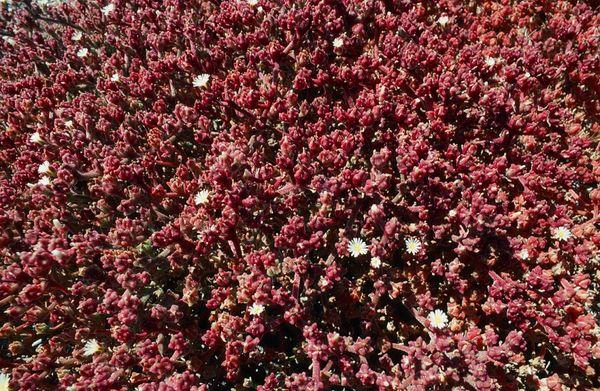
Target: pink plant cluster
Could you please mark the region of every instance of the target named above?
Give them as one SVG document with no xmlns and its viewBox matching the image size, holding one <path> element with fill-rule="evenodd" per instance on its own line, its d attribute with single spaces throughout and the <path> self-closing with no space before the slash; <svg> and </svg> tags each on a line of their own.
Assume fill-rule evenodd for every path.
<svg viewBox="0 0 600 391">
<path fill-rule="evenodd" d="M 599 59 L 600 15 L 590 2 L 579 0 L 468 1 L 348 0 L 209 0 L 1 1 L 0 17 L 0 388 L 14 390 L 430 390 L 594 389 L 600 386 L 600 268 Z"/>
</svg>

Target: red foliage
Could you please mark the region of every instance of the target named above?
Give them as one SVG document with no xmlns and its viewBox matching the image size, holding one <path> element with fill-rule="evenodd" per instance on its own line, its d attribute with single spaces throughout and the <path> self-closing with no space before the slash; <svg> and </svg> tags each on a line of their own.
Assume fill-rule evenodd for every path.
<svg viewBox="0 0 600 391">
<path fill-rule="evenodd" d="M 598 212 L 600 206 L 598 37 L 600 14 L 583 0 L 495 2 L 372 0 L 291 1 L 115 0 L 110 4 L 83 0 L 3 1 L 0 7 L 0 363 L 13 389 L 183 390 L 250 389 L 447 389 L 564 389 L 600 387 Z M 369 251 L 360 256 L 360 239 Z"/>
</svg>

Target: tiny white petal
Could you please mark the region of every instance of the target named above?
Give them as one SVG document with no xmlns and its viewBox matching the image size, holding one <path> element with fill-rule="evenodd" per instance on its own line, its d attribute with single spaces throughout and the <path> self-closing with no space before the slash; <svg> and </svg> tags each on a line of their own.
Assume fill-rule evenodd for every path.
<svg viewBox="0 0 600 391">
<path fill-rule="evenodd" d="M 247 3 L 248 5 L 253 7 L 253 6 L 257 5 L 258 1 L 259 0 L 247 0 Z"/>
<path fill-rule="evenodd" d="M 261 314 L 264 310 L 265 309 L 264 305 L 256 303 L 253 303 L 249 310 L 249 313 L 252 315 L 257 316 Z"/>
<path fill-rule="evenodd" d="M 375 268 L 379 268 L 381 265 L 381 261 L 379 257 L 373 257 L 370 263 L 371 267 Z"/>
<path fill-rule="evenodd" d="M 437 22 L 442 26 L 445 26 L 449 21 L 449 20 L 448 16 L 444 15 L 440 17 Z"/>
<path fill-rule="evenodd" d="M 422 246 L 420 241 L 417 239 L 413 238 L 409 238 L 405 240 L 405 244 L 407 252 L 412 255 L 416 255 L 420 250 Z"/>
<path fill-rule="evenodd" d="M 206 87 L 210 79 L 210 75 L 208 74 L 203 74 L 196 76 L 193 80 L 193 86 L 198 88 L 202 88 Z"/>
<path fill-rule="evenodd" d="M 101 10 L 103 15 L 107 15 L 114 11 L 115 7 L 115 5 L 111 3 L 109 3 L 109 4 L 102 8 Z"/>
<path fill-rule="evenodd" d="M 11 378 L 10 374 L 2 373 L 0 373 L 0 391 L 9 391 L 9 386 Z"/>
<path fill-rule="evenodd" d="M 446 314 L 442 311 L 440 309 L 430 312 L 427 318 L 429 320 L 431 327 L 440 329 L 445 328 L 448 322 L 448 318 Z"/>
<path fill-rule="evenodd" d="M 520 258 L 524 260 L 528 259 L 529 257 L 529 253 L 527 249 L 522 249 L 519 253 Z"/>
<path fill-rule="evenodd" d="M 554 234 L 554 238 L 560 241 L 566 241 L 573 236 L 573 235 L 570 230 L 565 227 L 560 227 L 556 229 Z"/>
<path fill-rule="evenodd" d="M 342 37 L 337 37 L 339 38 L 335 38 L 333 42 L 333 47 L 335 48 L 339 48 L 343 46 L 344 42 L 344 41 Z"/>
<path fill-rule="evenodd" d="M 196 194 L 194 198 L 194 202 L 196 206 L 197 205 L 204 204 L 208 202 L 209 195 L 209 191 L 207 190 L 202 190 Z"/>
<path fill-rule="evenodd" d="M 110 80 L 114 82 L 119 82 L 120 80 L 120 75 L 118 73 L 114 73 L 111 77 Z"/>
<path fill-rule="evenodd" d="M 4 41 L 8 43 L 9 45 L 14 46 L 15 44 L 15 40 L 12 38 L 10 37 L 4 36 L 2 37 Z"/>
<path fill-rule="evenodd" d="M 44 176 L 38 181 L 38 185 L 43 186 L 49 186 L 51 183 L 50 177 Z"/>
<path fill-rule="evenodd" d="M 82 39 L 83 35 L 81 31 L 76 31 L 72 34 L 71 39 L 74 41 L 80 41 Z"/>
<path fill-rule="evenodd" d="M 38 144 L 43 142 L 43 140 L 39 133 L 40 132 L 34 132 L 30 137 L 30 142 L 34 143 L 38 143 Z"/>
<path fill-rule="evenodd" d="M 78 50 L 77 55 L 77 56 L 81 58 L 85 58 L 88 55 L 89 51 L 87 48 L 82 48 Z"/>
<path fill-rule="evenodd" d="M 87 356 L 91 356 L 95 354 L 100 351 L 100 346 L 98 342 L 94 339 L 91 339 L 86 342 L 84 346 L 84 355 Z"/>
<path fill-rule="evenodd" d="M 44 161 L 43 163 L 39 165 L 38 169 L 38 173 L 41 174 L 47 174 L 51 172 L 50 164 L 48 161 Z"/>
<path fill-rule="evenodd" d="M 65 126 L 68 127 L 72 127 L 73 125 L 73 124 L 72 120 L 68 120 L 64 122 Z"/>
<path fill-rule="evenodd" d="M 359 238 L 353 238 L 348 244 L 348 250 L 353 257 L 359 257 L 359 256 L 367 254 L 368 250 L 366 243 L 363 240 Z"/>
<path fill-rule="evenodd" d="M 488 57 L 487 57 L 485 61 L 486 65 L 490 67 L 492 67 L 496 64 L 496 60 L 494 58 Z"/>
<path fill-rule="evenodd" d="M 60 260 L 64 257 L 65 253 L 57 249 L 55 249 L 51 251 L 51 253 L 56 259 Z"/>
</svg>

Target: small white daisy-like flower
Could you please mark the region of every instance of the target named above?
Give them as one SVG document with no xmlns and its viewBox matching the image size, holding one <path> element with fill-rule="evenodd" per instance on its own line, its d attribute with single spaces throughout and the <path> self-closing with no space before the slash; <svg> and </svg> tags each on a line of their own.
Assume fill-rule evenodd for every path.
<svg viewBox="0 0 600 391">
<path fill-rule="evenodd" d="M 61 260 L 64 256 L 65 254 L 61 250 L 55 249 L 51 251 L 52 257 L 53 255 L 56 259 Z"/>
<path fill-rule="evenodd" d="M 417 239 L 413 238 L 409 238 L 405 240 L 405 244 L 407 252 L 412 255 L 414 255 L 418 253 L 422 246 L 420 241 Z"/>
<path fill-rule="evenodd" d="M 209 191 L 207 190 L 202 190 L 196 194 L 194 198 L 194 201 L 195 205 L 206 204 L 204 203 L 208 202 L 209 195 Z"/>
<path fill-rule="evenodd" d="M 9 385 L 11 378 L 10 374 L 2 373 L 0 375 L 0 391 L 9 391 Z"/>
<path fill-rule="evenodd" d="M 359 256 L 367 254 L 368 250 L 366 243 L 361 239 L 359 238 L 354 238 L 349 242 L 348 246 L 348 250 L 353 257 L 359 257 Z"/>
<path fill-rule="evenodd" d="M 529 253 L 527 249 L 522 249 L 519 253 L 519 257 L 524 260 L 525 260 L 529 258 Z"/>
<path fill-rule="evenodd" d="M 51 172 L 50 164 L 48 161 L 44 161 L 43 163 L 39 165 L 38 170 L 37 170 L 39 174 L 47 174 Z"/>
<path fill-rule="evenodd" d="M 344 42 L 344 41 L 342 37 L 337 37 L 339 38 L 335 38 L 333 42 L 333 47 L 335 48 L 339 48 L 343 46 Z"/>
<path fill-rule="evenodd" d="M 444 15 L 438 19 L 437 23 L 443 27 L 449 22 L 449 20 L 448 16 Z"/>
<path fill-rule="evenodd" d="M 101 347 L 99 343 L 95 339 L 91 339 L 86 342 L 84 346 L 84 355 L 87 356 L 91 356 L 97 353 L 101 350 Z"/>
<path fill-rule="evenodd" d="M 115 6 L 113 3 L 109 3 L 109 4 L 102 8 L 101 10 L 102 14 L 106 16 L 115 10 Z"/>
<path fill-rule="evenodd" d="M 31 143 L 37 143 L 39 144 L 43 142 L 43 140 L 39 133 L 40 132 L 36 132 L 32 134 L 29 139 Z"/>
<path fill-rule="evenodd" d="M 15 44 L 15 42 L 13 38 L 4 36 L 2 37 L 4 41 L 8 43 L 9 45 L 14 46 Z"/>
<path fill-rule="evenodd" d="M 264 305 L 256 303 L 253 303 L 249 310 L 249 313 L 252 315 L 257 316 L 261 314 L 264 310 L 265 309 Z"/>
<path fill-rule="evenodd" d="M 250 6 L 254 7 L 256 4 L 257 6 L 258 0 L 247 0 L 247 4 Z"/>
<path fill-rule="evenodd" d="M 85 58 L 88 55 L 89 51 L 87 48 L 82 48 L 78 50 L 77 55 L 77 56 L 81 58 Z"/>
<path fill-rule="evenodd" d="M 448 318 L 446 314 L 442 311 L 440 309 L 430 312 L 427 318 L 429 320 L 431 327 L 440 329 L 445 328 L 448 322 Z"/>
<path fill-rule="evenodd" d="M 79 41 L 81 40 L 83 36 L 82 32 L 77 30 L 71 35 L 71 39 L 74 41 Z"/>
<path fill-rule="evenodd" d="M 556 229 L 554 234 L 554 238 L 560 241 L 566 241 L 573 236 L 570 230 L 565 227 L 560 227 Z"/>
<path fill-rule="evenodd" d="M 492 67 L 496 64 L 496 60 L 495 59 L 491 57 L 487 57 L 485 60 L 485 64 L 490 67 Z"/>
<path fill-rule="evenodd" d="M 193 80 L 193 86 L 198 88 L 202 88 L 206 87 L 208 83 L 210 78 L 210 74 L 203 74 L 196 76 Z"/>
<path fill-rule="evenodd" d="M 327 279 L 322 276 L 319 280 L 318 285 L 320 288 L 324 288 L 327 287 L 328 283 Z"/>
<path fill-rule="evenodd" d="M 379 257 L 373 257 L 370 262 L 371 267 L 375 268 L 379 268 L 380 267 L 382 262 L 381 261 Z"/>
<path fill-rule="evenodd" d="M 51 183 L 51 181 L 49 177 L 48 176 L 44 176 L 38 181 L 38 185 L 43 186 L 49 186 Z"/>
<path fill-rule="evenodd" d="M 120 80 L 120 75 L 118 73 L 114 73 L 111 77 L 110 80 L 114 82 L 119 82 Z"/>
</svg>

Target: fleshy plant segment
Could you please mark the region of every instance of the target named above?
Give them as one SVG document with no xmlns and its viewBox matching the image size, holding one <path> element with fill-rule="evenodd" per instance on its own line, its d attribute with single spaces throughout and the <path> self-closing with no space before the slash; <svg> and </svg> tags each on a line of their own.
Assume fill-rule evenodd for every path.
<svg viewBox="0 0 600 391">
<path fill-rule="evenodd" d="M 562 390 L 599 388 L 599 215 L 598 36 L 600 17 L 590 1 L 567 1 L 225 0 L 68 0 L 0 2 L 0 390 L 365 390 Z"/>
</svg>

